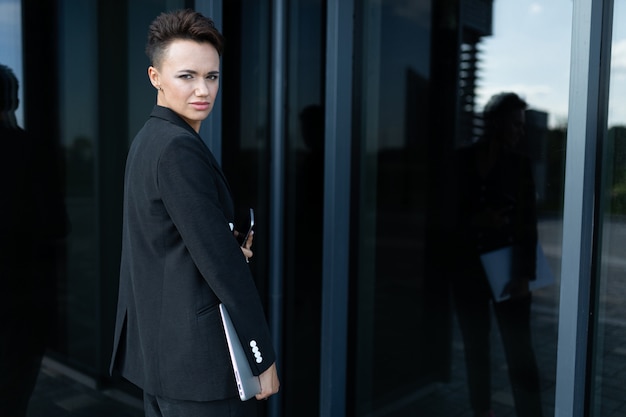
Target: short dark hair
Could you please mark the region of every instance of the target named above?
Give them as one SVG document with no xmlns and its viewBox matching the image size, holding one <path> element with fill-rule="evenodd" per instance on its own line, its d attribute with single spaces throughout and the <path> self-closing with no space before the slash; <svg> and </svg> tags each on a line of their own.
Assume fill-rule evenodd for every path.
<svg viewBox="0 0 626 417">
<path fill-rule="evenodd" d="M 216 27 L 213 21 L 200 13 L 190 9 L 184 9 L 162 13 L 154 19 L 149 28 L 146 49 L 146 53 L 152 65 L 157 66 L 159 65 L 167 48 L 172 41 L 179 39 L 187 39 L 202 43 L 209 43 L 215 47 L 219 55 L 222 56 L 224 42 L 223 37 Z"/>
<path fill-rule="evenodd" d="M 527 107 L 527 103 L 515 93 L 511 92 L 502 92 L 491 97 L 487 104 L 485 106 L 483 112 L 483 119 L 486 126 L 494 123 L 501 119 L 512 111 L 521 110 L 525 110 Z"/>
</svg>

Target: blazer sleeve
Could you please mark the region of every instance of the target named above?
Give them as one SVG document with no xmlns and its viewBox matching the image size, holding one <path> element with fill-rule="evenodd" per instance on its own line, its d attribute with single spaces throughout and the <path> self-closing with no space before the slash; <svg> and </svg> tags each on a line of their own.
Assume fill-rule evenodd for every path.
<svg viewBox="0 0 626 417">
<path fill-rule="evenodd" d="M 227 186 L 218 167 L 212 163 L 212 155 L 200 139 L 187 134 L 182 134 L 172 139 L 164 148 L 159 159 L 157 171 L 157 182 L 165 207 L 200 273 L 220 301 L 226 305 L 243 345 L 249 347 L 246 351 L 253 373 L 258 375 L 267 369 L 275 360 L 275 354 L 259 294 L 244 256 L 230 229 L 223 205 L 224 198 L 231 199 Z"/>
</svg>

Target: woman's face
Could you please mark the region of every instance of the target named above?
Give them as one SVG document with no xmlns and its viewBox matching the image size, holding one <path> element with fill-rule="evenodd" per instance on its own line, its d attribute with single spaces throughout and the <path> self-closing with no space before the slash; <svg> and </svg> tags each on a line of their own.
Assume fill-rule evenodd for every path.
<svg viewBox="0 0 626 417">
<path fill-rule="evenodd" d="M 198 133 L 201 123 L 209 114 L 213 107 L 219 87 L 219 72 L 220 58 L 218 52 L 212 44 L 180 39 L 172 42 L 165 51 L 162 61 L 158 64 L 158 68 L 151 66 L 147 71 L 153 86 L 158 89 L 157 104 L 170 109 L 176 113 L 182 118 Z"/>
<path fill-rule="evenodd" d="M 500 119 L 496 121 L 494 135 L 502 145 L 511 149 L 514 149 L 524 137 L 525 133 L 525 111 L 521 109 L 514 110 L 505 115 Z"/>
</svg>

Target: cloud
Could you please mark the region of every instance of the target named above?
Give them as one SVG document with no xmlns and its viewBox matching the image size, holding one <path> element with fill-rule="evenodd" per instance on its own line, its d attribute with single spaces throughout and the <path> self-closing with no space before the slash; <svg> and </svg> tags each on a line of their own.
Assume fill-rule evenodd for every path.
<svg viewBox="0 0 626 417">
<path fill-rule="evenodd" d="M 611 53 L 612 57 L 611 61 L 612 71 L 618 75 L 626 75 L 626 39 L 622 39 L 613 43 Z"/>
<path fill-rule="evenodd" d="M 21 22 L 19 1 L 8 2 L 6 1 L 0 1 L 0 63 L 11 66 L 18 75 L 20 71 L 17 67 L 21 58 L 21 49 L 20 28 Z"/>
<path fill-rule="evenodd" d="M 16 24 L 15 20 L 17 16 L 19 22 L 21 12 L 20 8 L 20 4 L 19 0 L 12 1 L 0 1 L 0 28 L 10 27 Z"/>
<path fill-rule="evenodd" d="M 540 4 L 536 2 L 535 3 L 531 3 L 529 7 L 529 12 L 534 15 L 541 14 L 543 11 L 543 5 Z"/>
</svg>

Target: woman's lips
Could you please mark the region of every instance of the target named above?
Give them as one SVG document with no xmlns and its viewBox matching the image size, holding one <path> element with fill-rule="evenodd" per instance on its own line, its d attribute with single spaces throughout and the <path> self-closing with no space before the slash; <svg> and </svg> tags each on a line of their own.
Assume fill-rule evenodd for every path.
<svg viewBox="0 0 626 417">
<path fill-rule="evenodd" d="M 191 104 L 195 109 L 200 111 L 207 110 L 209 109 L 210 105 L 210 103 L 206 102 L 193 102 L 195 103 L 191 103 Z"/>
</svg>

